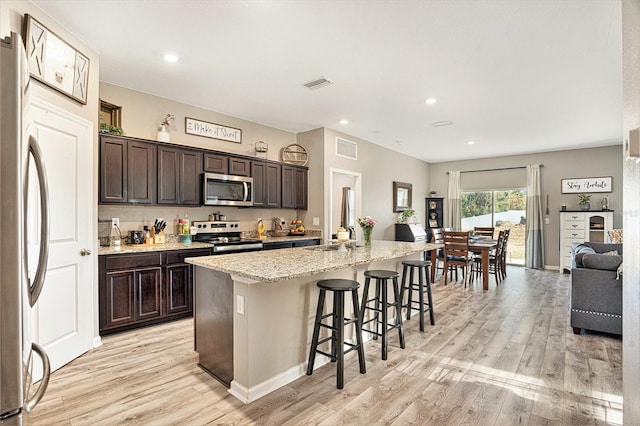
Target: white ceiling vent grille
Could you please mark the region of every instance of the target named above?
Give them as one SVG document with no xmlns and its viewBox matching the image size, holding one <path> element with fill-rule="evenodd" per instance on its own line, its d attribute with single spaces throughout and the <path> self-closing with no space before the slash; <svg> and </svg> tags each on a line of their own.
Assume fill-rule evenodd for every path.
<svg viewBox="0 0 640 426">
<path fill-rule="evenodd" d="M 342 157 L 354 160 L 357 160 L 357 143 L 340 138 L 336 136 L 336 155 Z"/>
<path fill-rule="evenodd" d="M 334 82 L 323 77 L 319 77 L 319 78 L 313 80 L 309 82 L 304 84 L 304 86 L 311 90 L 314 90 L 330 85 Z"/>
</svg>

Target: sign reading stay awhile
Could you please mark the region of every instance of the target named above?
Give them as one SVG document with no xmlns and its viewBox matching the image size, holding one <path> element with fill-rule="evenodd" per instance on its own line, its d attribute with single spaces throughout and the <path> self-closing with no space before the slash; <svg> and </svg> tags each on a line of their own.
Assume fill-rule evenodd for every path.
<svg viewBox="0 0 640 426">
<path fill-rule="evenodd" d="M 185 133 L 190 134 L 217 139 L 238 143 L 242 143 L 242 130 L 240 129 L 230 127 L 186 117 L 185 120 Z"/>
<path fill-rule="evenodd" d="M 608 176 L 609 177 L 579 178 L 561 179 L 561 193 L 593 193 L 612 192 L 612 177 Z"/>
</svg>

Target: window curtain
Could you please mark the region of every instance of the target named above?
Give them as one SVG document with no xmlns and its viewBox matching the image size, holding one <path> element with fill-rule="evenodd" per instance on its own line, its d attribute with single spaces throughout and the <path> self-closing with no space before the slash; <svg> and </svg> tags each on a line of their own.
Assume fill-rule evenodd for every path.
<svg viewBox="0 0 640 426">
<path fill-rule="evenodd" d="M 460 171 L 449 171 L 448 192 L 448 219 L 449 225 L 456 230 L 460 230 L 461 226 L 461 215 L 460 192 L 461 194 L 460 185 Z"/>
<path fill-rule="evenodd" d="M 527 192 L 526 215 L 526 227 L 525 231 L 526 237 L 525 243 L 526 249 L 525 266 L 529 268 L 540 269 L 544 269 L 544 252 L 543 223 L 544 219 L 543 214 L 541 197 L 540 174 L 540 165 L 527 165 Z"/>
</svg>

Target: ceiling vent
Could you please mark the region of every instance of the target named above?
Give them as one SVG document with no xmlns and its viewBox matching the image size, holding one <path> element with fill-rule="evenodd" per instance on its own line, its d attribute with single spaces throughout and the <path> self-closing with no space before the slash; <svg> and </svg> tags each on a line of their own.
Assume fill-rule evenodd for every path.
<svg viewBox="0 0 640 426">
<path fill-rule="evenodd" d="M 336 155 L 341 157 L 350 159 L 357 160 L 357 143 L 353 142 L 337 137 L 336 138 Z"/>
<path fill-rule="evenodd" d="M 330 85 L 334 82 L 323 77 L 319 77 L 319 78 L 313 80 L 309 82 L 304 84 L 304 86 L 311 90 L 314 90 Z"/>
</svg>

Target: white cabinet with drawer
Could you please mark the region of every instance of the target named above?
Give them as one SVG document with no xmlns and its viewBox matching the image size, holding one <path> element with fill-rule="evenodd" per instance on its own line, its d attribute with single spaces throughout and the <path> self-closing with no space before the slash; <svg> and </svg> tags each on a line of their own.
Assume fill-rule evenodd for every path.
<svg viewBox="0 0 640 426">
<path fill-rule="evenodd" d="M 612 227 L 613 211 L 560 211 L 560 271 L 570 271 L 571 267 L 571 247 L 573 242 L 580 243 L 587 241 L 592 242 L 609 242 L 608 232 Z"/>
</svg>

